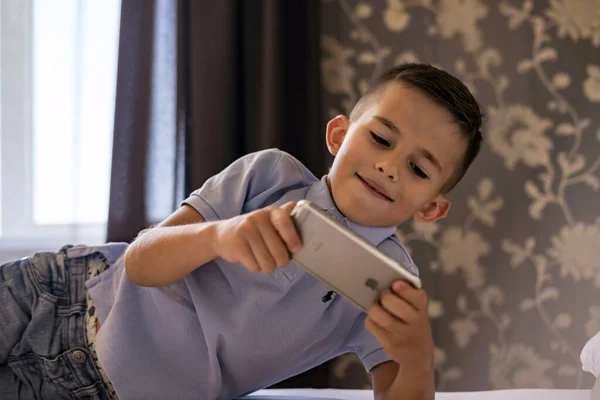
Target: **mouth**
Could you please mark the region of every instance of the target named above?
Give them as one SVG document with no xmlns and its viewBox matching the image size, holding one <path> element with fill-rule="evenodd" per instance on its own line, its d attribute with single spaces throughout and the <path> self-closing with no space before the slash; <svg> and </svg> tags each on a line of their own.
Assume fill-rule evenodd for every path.
<svg viewBox="0 0 600 400">
<path fill-rule="evenodd" d="M 383 188 L 375 182 L 368 179 L 361 177 L 358 173 L 356 175 L 364 186 L 368 189 L 370 193 L 379 198 L 391 202 L 395 201 L 385 192 Z"/>
</svg>

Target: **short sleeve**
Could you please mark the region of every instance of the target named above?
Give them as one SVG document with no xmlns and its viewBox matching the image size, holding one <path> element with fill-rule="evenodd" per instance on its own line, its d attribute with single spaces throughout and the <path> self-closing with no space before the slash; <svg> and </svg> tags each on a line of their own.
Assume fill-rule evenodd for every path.
<svg viewBox="0 0 600 400">
<path fill-rule="evenodd" d="M 410 256 L 408 252 L 395 235 L 387 238 L 379 244 L 378 248 L 387 255 L 393 259 L 405 268 L 414 275 L 418 277 L 419 275 L 419 270 Z"/>
<path fill-rule="evenodd" d="M 369 372 L 375 367 L 383 362 L 390 361 L 391 357 L 386 353 L 382 346 L 370 333 L 366 328 L 365 325 L 366 314 L 364 312 L 359 314 L 344 344 L 345 351 L 355 353 L 364 365 L 365 369 Z"/>
<path fill-rule="evenodd" d="M 295 187 L 300 186 L 306 182 L 308 173 L 297 160 L 287 153 L 277 149 L 270 149 L 248 154 L 238 159 L 221 172 L 207 180 L 201 188 L 195 191 L 181 203 L 194 207 L 207 221 L 225 220 L 252 211 L 260 206 L 268 204 L 270 200 Z"/>
</svg>

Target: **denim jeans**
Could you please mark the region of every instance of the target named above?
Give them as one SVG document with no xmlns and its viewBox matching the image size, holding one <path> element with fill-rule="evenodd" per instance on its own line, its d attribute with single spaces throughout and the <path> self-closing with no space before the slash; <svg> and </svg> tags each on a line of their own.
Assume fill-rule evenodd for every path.
<svg viewBox="0 0 600 400">
<path fill-rule="evenodd" d="M 78 257 L 67 257 L 67 251 L 72 246 L 66 246 L 56 253 L 39 253 L 33 256 L 5 264 L 0 267 L 0 399 L 32 400 L 37 399 L 108 399 L 105 388 L 88 349 L 85 323 L 86 303 L 86 281 L 90 267 L 95 263 L 106 263 L 107 259 L 100 251 Z"/>
</svg>

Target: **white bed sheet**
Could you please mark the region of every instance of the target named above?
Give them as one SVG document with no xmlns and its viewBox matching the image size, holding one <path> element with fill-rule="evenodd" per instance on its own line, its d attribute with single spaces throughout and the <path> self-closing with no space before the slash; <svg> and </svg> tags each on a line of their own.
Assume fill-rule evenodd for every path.
<svg viewBox="0 0 600 400">
<path fill-rule="evenodd" d="M 504 390 L 469 392 L 437 392 L 435 398 L 437 400 L 590 400 L 591 390 L 530 389 L 514 389 L 512 390 Z M 270 390 L 262 390 L 243 398 L 249 400 L 373 400 L 372 391 L 368 390 L 346 390 L 324 389 L 284 389 L 278 390 L 272 389 Z"/>
</svg>

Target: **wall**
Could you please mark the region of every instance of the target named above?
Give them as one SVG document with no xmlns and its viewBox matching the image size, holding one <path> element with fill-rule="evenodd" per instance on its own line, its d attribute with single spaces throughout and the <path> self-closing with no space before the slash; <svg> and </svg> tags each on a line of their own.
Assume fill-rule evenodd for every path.
<svg viewBox="0 0 600 400">
<path fill-rule="evenodd" d="M 438 390 L 475 390 L 526 387 L 591 388 L 591 375 L 581 372 L 579 354 L 585 342 L 600 329 L 600 179 L 600 0 L 504 1 L 457 0 L 322 1 L 322 67 L 326 116 L 348 112 L 370 80 L 386 68 L 400 62 L 423 61 L 443 68 L 465 81 L 486 111 L 485 146 L 469 172 L 452 194 L 452 215 L 434 226 L 419 226 L 409 223 L 401 227 L 403 238 L 420 267 L 431 299 L 430 310 L 437 346 Z M 367 377 L 352 355 L 336 360 L 331 385 L 341 387 L 369 387 Z"/>
</svg>

